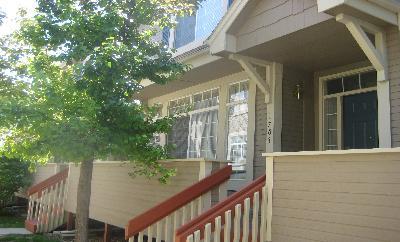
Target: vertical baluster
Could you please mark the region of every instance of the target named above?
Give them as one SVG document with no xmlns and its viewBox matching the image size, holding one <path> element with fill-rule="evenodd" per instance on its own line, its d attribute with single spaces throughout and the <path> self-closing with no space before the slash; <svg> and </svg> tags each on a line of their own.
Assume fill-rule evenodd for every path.
<svg viewBox="0 0 400 242">
<path fill-rule="evenodd" d="M 201 239 L 200 235 L 200 231 L 198 230 L 194 232 L 194 242 L 200 242 Z"/>
<path fill-rule="evenodd" d="M 55 208 L 54 222 L 53 226 L 57 228 L 60 224 L 61 226 L 62 221 L 60 221 L 61 213 L 65 212 L 63 210 L 61 201 L 63 197 L 64 181 L 65 180 L 63 180 L 59 182 L 58 189 L 56 196 Z"/>
<path fill-rule="evenodd" d="M 244 201 L 244 206 L 243 221 L 242 225 L 243 229 L 243 233 L 242 242 L 248 242 L 249 231 L 250 219 L 249 221 L 250 205 L 250 198 L 246 198 Z"/>
<path fill-rule="evenodd" d="M 129 242 L 134 242 L 135 241 L 134 236 L 133 236 L 129 238 Z"/>
<path fill-rule="evenodd" d="M 61 224 L 63 223 L 64 219 L 64 214 L 65 216 L 64 209 L 64 208 L 66 201 L 68 191 L 69 181 L 69 177 L 68 177 L 63 181 L 63 192 L 60 194 L 62 194 L 60 210 L 61 210 L 60 223 Z M 69 175 L 71 171 L 71 169 L 67 168 L 69 169 L 68 174 Z M 70 165 L 71 167 L 71 164 Z"/>
<path fill-rule="evenodd" d="M 266 220 L 267 218 L 266 213 L 267 201 L 267 197 L 266 186 L 264 186 L 262 190 L 262 194 L 261 211 L 261 217 L 260 234 L 260 241 L 265 241 L 266 235 Z"/>
<path fill-rule="evenodd" d="M 41 197 L 39 203 L 39 209 L 37 219 L 37 232 L 42 232 L 43 215 L 43 211 L 45 206 L 44 202 L 45 202 L 47 191 L 47 189 L 43 189 L 45 190 L 41 191 Z"/>
<path fill-rule="evenodd" d="M 40 200 L 42 196 L 39 199 L 39 193 L 36 193 L 35 204 L 35 208 L 33 218 L 37 220 L 38 218 L 40 207 Z"/>
<path fill-rule="evenodd" d="M 59 218 L 58 223 L 60 226 L 63 222 L 64 218 L 64 207 L 67 194 L 67 181 L 65 178 L 62 182 L 62 184 L 59 195 Z"/>
<path fill-rule="evenodd" d="M 190 220 L 193 220 L 195 217 L 195 209 L 196 203 L 195 205 L 195 200 L 194 200 L 190 202 L 190 211 L 191 209 L 190 213 L 191 211 L 190 216 Z"/>
<path fill-rule="evenodd" d="M 211 242 L 211 223 L 207 223 L 205 226 L 204 237 L 204 242 Z"/>
<path fill-rule="evenodd" d="M 187 206 L 186 205 L 182 207 L 182 225 L 186 224 L 187 220 L 187 212 L 188 214 L 187 210 Z"/>
<path fill-rule="evenodd" d="M 50 219 L 49 223 L 50 231 L 57 226 L 56 220 L 57 218 L 57 203 L 59 188 L 60 185 L 59 182 L 55 184 L 55 186 L 52 197 L 51 208 L 52 206 L 51 210 Z"/>
<path fill-rule="evenodd" d="M 143 242 L 143 237 L 144 235 L 142 230 L 140 233 L 139 231 L 138 238 L 138 242 Z"/>
<path fill-rule="evenodd" d="M 231 234 L 231 214 L 232 214 L 231 210 L 229 210 L 225 212 L 225 216 L 224 233 L 224 242 L 231 242 L 230 238 Z"/>
<path fill-rule="evenodd" d="M 151 224 L 148 228 L 147 232 L 147 236 L 148 238 L 147 242 L 152 242 L 153 236 L 153 231 L 152 226 Z"/>
<path fill-rule="evenodd" d="M 180 209 L 176 210 L 173 214 L 174 219 L 173 234 L 174 242 L 175 240 L 175 231 L 179 228 L 180 224 L 180 218 L 179 213 L 180 215 Z"/>
<path fill-rule="evenodd" d="M 241 204 L 237 204 L 235 207 L 234 225 L 234 235 L 233 242 L 239 242 L 240 240 L 240 234 L 241 210 Z"/>
<path fill-rule="evenodd" d="M 163 220 L 161 220 L 157 222 L 156 225 L 156 242 L 161 242 L 162 238 L 161 239 L 162 233 L 162 224 Z"/>
<path fill-rule="evenodd" d="M 53 188 L 53 186 L 49 186 L 51 187 L 47 188 L 48 191 L 46 196 L 45 205 L 45 209 L 43 215 L 44 215 L 43 226 L 43 231 L 41 232 L 48 232 L 49 219 L 50 215 L 49 216 L 49 211 L 51 207 L 50 205 L 51 201 L 52 192 Z"/>
<path fill-rule="evenodd" d="M 193 235 L 189 235 L 186 240 L 186 242 L 194 242 L 194 240 Z"/>
<path fill-rule="evenodd" d="M 252 242 L 257 242 L 258 240 L 258 226 L 259 201 L 259 192 L 256 192 L 253 197 L 253 209 L 252 226 Z"/>
<path fill-rule="evenodd" d="M 214 237 L 214 241 L 212 242 L 220 242 L 221 232 L 221 216 L 217 216 L 219 217 L 215 218 L 215 224 Z"/>
<path fill-rule="evenodd" d="M 203 200 L 202 196 L 201 196 L 197 198 L 197 208 L 198 212 L 197 210 L 197 215 L 199 215 L 203 212 L 202 207 L 203 206 L 202 203 L 202 198 Z"/>
<path fill-rule="evenodd" d="M 29 196 L 28 211 L 27 216 L 27 220 L 31 220 L 32 212 L 32 206 L 33 206 L 32 202 L 33 200 L 32 195 Z"/>
<path fill-rule="evenodd" d="M 175 231 L 171 231 L 171 215 L 170 215 L 165 218 L 165 242 L 171 242 L 173 241 L 173 237 L 172 236 L 174 232 Z"/>
</svg>

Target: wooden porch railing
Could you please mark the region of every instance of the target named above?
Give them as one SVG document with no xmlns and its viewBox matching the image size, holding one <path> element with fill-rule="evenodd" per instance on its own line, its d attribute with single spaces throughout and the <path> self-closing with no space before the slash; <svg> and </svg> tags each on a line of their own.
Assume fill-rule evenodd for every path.
<svg viewBox="0 0 400 242">
<path fill-rule="evenodd" d="M 188 223 L 179 228 L 176 232 L 175 242 L 198 242 L 202 240 L 205 242 L 218 242 L 222 241 L 227 242 L 248 242 L 265 241 L 267 225 L 267 202 L 266 177 L 264 175 L 234 194 L 218 204 Z"/>
<path fill-rule="evenodd" d="M 63 224 L 64 218 L 64 206 L 67 189 L 67 181 L 69 170 L 66 169 L 31 187 L 26 191 L 29 198 L 27 218 L 25 224 L 26 229 L 34 233 L 42 233 L 51 231 Z"/>
<path fill-rule="evenodd" d="M 230 177 L 232 171 L 232 167 L 228 165 L 220 169 L 203 179 L 154 207 L 131 220 L 129 222 L 125 230 L 125 237 L 131 241 L 143 242 L 143 238 L 146 234 L 148 239 L 155 237 L 157 242 L 161 242 L 162 239 L 165 242 L 172 242 L 174 239 L 174 231 L 182 225 L 193 219 L 209 208 L 205 204 L 211 204 L 211 191 L 219 187 L 222 187 L 223 192 L 227 192 L 225 187 L 222 184 L 226 183 Z M 134 240 L 136 236 L 138 240 Z"/>
</svg>

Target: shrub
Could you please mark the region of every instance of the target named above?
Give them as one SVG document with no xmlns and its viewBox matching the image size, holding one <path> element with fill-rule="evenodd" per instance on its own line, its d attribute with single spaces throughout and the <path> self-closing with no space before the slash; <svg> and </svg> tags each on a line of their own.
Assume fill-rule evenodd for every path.
<svg viewBox="0 0 400 242">
<path fill-rule="evenodd" d="M 12 202 L 14 197 L 14 193 L 18 191 L 21 188 L 23 188 L 29 185 L 31 176 L 29 170 L 29 163 L 13 158 L 8 158 L 2 155 L 0 158 L 0 208 L 5 206 Z"/>
</svg>

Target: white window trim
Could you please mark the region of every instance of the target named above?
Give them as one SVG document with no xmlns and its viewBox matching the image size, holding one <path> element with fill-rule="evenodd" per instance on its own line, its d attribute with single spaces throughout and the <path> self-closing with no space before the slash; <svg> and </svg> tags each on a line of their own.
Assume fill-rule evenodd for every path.
<svg viewBox="0 0 400 242">
<path fill-rule="evenodd" d="M 247 181 L 253 180 L 254 167 L 253 163 L 254 157 L 255 118 L 255 109 L 256 91 L 257 87 L 255 83 L 249 78 L 245 72 L 240 72 L 235 74 L 222 77 L 208 82 L 193 86 L 168 94 L 150 99 L 148 104 L 159 103 L 163 105 L 162 114 L 164 116 L 168 115 L 168 109 L 169 101 L 173 101 L 209 90 L 219 88 L 219 96 L 217 142 L 218 142 L 216 155 L 217 159 L 222 161 L 226 160 L 227 154 L 227 112 L 229 97 L 229 85 L 245 81 L 248 81 L 248 88 L 249 92 L 247 101 L 248 105 L 249 125 L 248 124 L 247 162 L 249 169 L 246 170 L 247 177 Z M 162 144 L 166 145 L 166 135 L 162 133 L 161 138 Z M 228 186 L 233 189 L 237 189 L 246 183 L 237 186 L 233 183 Z"/>
<path fill-rule="evenodd" d="M 192 130 L 190 126 L 192 124 L 192 120 L 193 114 L 201 113 L 204 112 L 208 112 L 216 110 L 219 110 L 220 103 L 217 103 L 219 104 L 211 107 L 203 108 L 191 111 L 188 112 L 189 118 L 190 116 L 189 123 L 188 143 L 187 153 L 187 157 L 189 157 L 189 152 L 191 132 Z M 192 105 L 193 103 L 193 97 L 198 94 L 202 94 L 205 92 L 216 90 L 218 90 L 218 97 L 220 94 L 220 88 L 218 87 L 214 87 L 216 88 L 212 88 L 194 93 L 190 95 L 190 101 Z M 216 135 L 216 142 L 218 148 L 218 135 L 216 132 L 215 137 Z M 220 119 L 219 115 L 220 115 L 218 111 L 218 121 L 217 126 L 218 128 L 219 119 Z M 217 151 L 215 155 L 217 156 Z"/>
<path fill-rule="evenodd" d="M 324 95 L 324 87 L 325 82 L 334 79 L 343 77 L 375 70 L 372 65 L 367 67 L 357 68 L 346 71 L 328 75 L 318 77 L 318 115 L 319 119 L 318 130 L 319 135 L 318 144 L 319 150 L 325 150 L 324 124 L 325 124 L 324 100 L 329 98 L 336 97 L 337 99 L 337 142 L 338 150 L 342 150 L 342 112 L 342 108 L 338 108 L 341 106 L 343 96 L 345 96 L 374 91 L 378 91 L 378 85 L 375 87 L 365 88 L 344 92 L 333 94 L 328 95 Z"/>
</svg>

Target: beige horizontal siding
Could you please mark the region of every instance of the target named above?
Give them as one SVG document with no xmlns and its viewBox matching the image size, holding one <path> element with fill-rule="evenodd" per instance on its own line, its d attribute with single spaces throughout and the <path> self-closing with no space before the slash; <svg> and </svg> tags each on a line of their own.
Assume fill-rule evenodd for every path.
<svg viewBox="0 0 400 242">
<path fill-rule="evenodd" d="M 90 218 L 120 227 L 124 227 L 130 219 L 142 213 L 175 194 L 195 183 L 203 176 L 202 173 L 209 174 L 213 168 L 217 170 L 220 166 L 213 166 L 211 161 L 180 161 L 167 163 L 166 166 L 172 168 L 176 168 L 177 172 L 176 176 L 170 179 L 168 184 L 161 184 L 155 179 L 149 179 L 140 176 L 134 177 L 129 176 L 131 169 L 129 164 L 117 163 L 95 163 L 93 172 L 91 201 L 90 206 Z M 79 173 L 79 166 L 70 165 L 70 170 L 68 190 L 68 195 L 66 205 L 66 210 L 74 213 L 76 209 L 76 201 Z"/>
<path fill-rule="evenodd" d="M 273 242 L 302 241 L 339 241 L 343 242 L 362 241 L 400 241 L 400 153 L 382 153 L 378 154 L 361 154 L 288 156 L 274 157 L 274 176 L 272 232 L 272 238 Z"/>
</svg>

